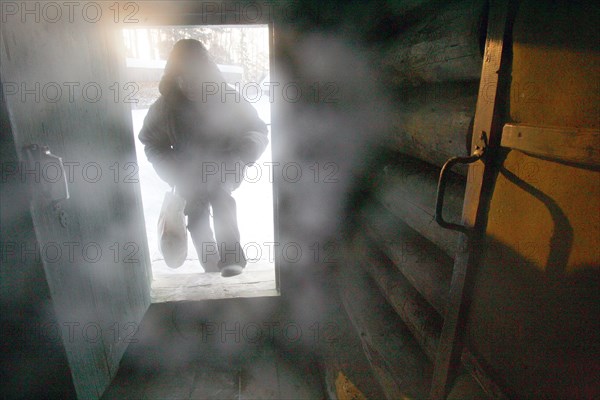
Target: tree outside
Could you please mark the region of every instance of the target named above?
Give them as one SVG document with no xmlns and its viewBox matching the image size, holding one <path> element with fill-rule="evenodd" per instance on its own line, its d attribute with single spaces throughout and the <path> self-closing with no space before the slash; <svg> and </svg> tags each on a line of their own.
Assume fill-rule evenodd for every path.
<svg viewBox="0 0 600 400">
<path fill-rule="evenodd" d="M 129 29 L 123 31 L 126 53 L 126 57 L 130 59 L 147 60 L 166 60 L 174 44 L 179 40 L 189 38 L 197 39 L 203 43 L 209 52 L 214 62 L 223 65 L 235 65 L 243 68 L 243 73 L 240 84 L 259 83 L 267 76 L 269 68 L 268 30 L 266 26 L 258 25 L 254 26 L 197 26 L 192 27 L 184 26 L 139 29 Z"/>
</svg>

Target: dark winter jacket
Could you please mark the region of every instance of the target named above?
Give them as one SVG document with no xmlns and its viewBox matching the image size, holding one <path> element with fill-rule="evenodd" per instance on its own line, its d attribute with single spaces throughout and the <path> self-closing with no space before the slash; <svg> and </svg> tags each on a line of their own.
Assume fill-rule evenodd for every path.
<svg viewBox="0 0 600 400">
<path fill-rule="evenodd" d="M 139 139 L 145 146 L 145 153 L 160 177 L 172 186 L 176 186 L 186 198 L 209 190 L 212 185 L 225 185 L 230 191 L 240 186 L 244 166 L 257 160 L 264 151 L 268 143 L 266 125 L 258 116 L 252 105 L 239 96 L 234 96 L 229 88 L 226 96 L 221 96 L 222 86 L 218 94 L 208 95 L 200 101 L 193 102 L 188 100 L 177 91 L 168 91 L 161 87 L 161 92 L 166 92 L 150 107 L 139 135 Z"/>
</svg>

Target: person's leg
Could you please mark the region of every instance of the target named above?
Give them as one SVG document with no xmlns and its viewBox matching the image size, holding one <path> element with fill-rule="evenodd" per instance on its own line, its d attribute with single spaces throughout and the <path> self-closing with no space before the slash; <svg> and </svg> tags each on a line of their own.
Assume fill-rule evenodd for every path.
<svg viewBox="0 0 600 400">
<path fill-rule="evenodd" d="M 241 269 L 245 267 L 247 262 L 240 243 L 240 235 L 238 227 L 236 203 L 229 190 L 221 186 L 210 192 L 210 203 L 212 207 L 216 241 L 219 247 L 220 258 L 219 265 L 223 276 L 229 276 L 241 273 Z M 233 268 L 233 266 L 238 266 L 242 268 Z"/>
<path fill-rule="evenodd" d="M 197 200 L 186 205 L 186 212 L 188 216 L 188 223 L 187 227 L 189 231 L 195 248 L 197 252 L 202 266 L 206 272 L 219 272 L 218 266 L 219 258 L 218 248 L 213 236 L 212 230 L 210 227 L 210 213 L 208 200 Z"/>
</svg>

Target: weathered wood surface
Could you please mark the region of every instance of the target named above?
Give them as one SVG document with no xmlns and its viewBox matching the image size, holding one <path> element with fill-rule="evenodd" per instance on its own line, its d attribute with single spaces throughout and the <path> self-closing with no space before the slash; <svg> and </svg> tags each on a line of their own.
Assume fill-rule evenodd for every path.
<svg viewBox="0 0 600 400">
<path fill-rule="evenodd" d="M 450 257 L 454 257 L 458 240 L 458 233 L 441 227 L 434 221 L 437 184 L 440 169 L 419 160 L 403 156 L 397 158 L 396 162 L 385 167 L 383 171 L 375 180 L 375 196 L 389 211 L 442 250 Z M 444 219 L 454 223 L 459 223 L 462 211 L 465 182 L 461 177 L 455 174 L 450 174 L 446 188 L 444 202 Z"/>
<path fill-rule="evenodd" d="M 363 211 L 361 221 L 366 232 L 376 245 L 391 259 L 398 269 L 412 285 L 442 316 L 446 309 L 452 271 L 452 259 L 427 240 L 381 206 L 375 205 L 368 210 Z"/>
<path fill-rule="evenodd" d="M 353 242 L 354 253 L 363 259 L 362 265 L 376 283 L 388 302 L 402 319 L 413 334 L 430 360 L 435 362 L 443 319 L 438 312 L 431 307 L 396 268 L 387 257 L 374 250 L 375 244 L 370 241 L 364 233 L 358 233 Z M 468 389 L 459 385 L 454 394 L 479 393 L 480 398 L 501 399 L 505 400 L 506 396 L 496 383 L 491 379 L 488 373 L 471 352 L 465 348 L 461 357 L 466 372 L 470 374 L 473 378 L 461 378 L 468 381 L 475 380 L 480 387 L 475 387 L 470 383 Z"/>
<path fill-rule="evenodd" d="M 489 209 L 486 239 L 489 244 L 477 275 L 469 315 L 467 344 L 478 351 L 482 361 L 489 365 L 514 398 L 533 399 L 600 398 L 600 366 L 598 359 L 600 281 L 600 173 L 596 170 L 533 157 L 518 151 L 510 151 L 502 161 L 502 168 L 496 179 Z M 600 32 L 597 28 L 600 2 L 571 2 L 549 3 L 520 1 L 514 24 L 514 38 L 511 57 L 510 120 L 531 126 L 554 126 L 577 130 L 583 128 L 598 129 L 600 125 L 599 69 L 600 65 Z"/>
<path fill-rule="evenodd" d="M 66 170 L 71 198 L 59 204 L 66 217 L 66 224 L 59 221 L 59 213 L 40 192 L 46 178 L 40 173 L 33 180 L 31 211 L 40 253 L 69 364 L 75 389 L 79 398 L 98 399 L 116 372 L 121 358 L 129 342 L 127 336 L 135 330 L 150 302 L 149 287 L 150 269 L 137 176 L 131 173 L 136 164 L 129 105 L 115 100 L 110 88 L 123 77 L 120 56 L 114 44 L 119 37 L 117 32 L 108 32 L 99 24 L 89 23 L 76 16 L 72 23 L 35 22 L 34 18 L 21 19 L 14 16 L 3 23 L 1 52 L 2 64 L 2 85 L 10 83 L 24 92 L 5 94 L 17 150 L 28 144 L 48 145 L 53 154 L 61 157 L 72 167 Z M 30 163 L 27 168 L 36 169 Z"/>
<path fill-rule="evenodd" d="M 349 258 L 341 269 L 340 284 L 340 293 L 344 307 L 361 340 L 364 351 L 371 364 L 372 369 L 388 399 L 411 398 L 425 398 L 427 393 L 427 387 L 430 381 L 432 366 L 409 330 L 401 321 L 400 317 L 393 311 L 372 280 L 360 266 L 360 261 L 354 258 Z"/>
<path fill-rule="evenodd" d="M 16 166 L 19 160 L 4 96 L 0 96 L 0 156 L 3 166 L 3 177 L 0 181 L 0 242 L 2 246 L 0 268 L 0 296 L 1 312 L 0 339 L 2 346 L 3 369 L 10 367 L 10 376 L 3 374 L 0 392 L 0 398 L 36 398 L 77 399 L 66 354 L 64 344 L 59 340 L 55 340 L 56 313 L 54 308 L 48 306 L 48 300 L 51 296 L 42 261 L 36 254 L 26 257 L 18 250 L 17 244 L 26 249 L 35 249 L 38 244 L 29 205 L 29 187 L 18 174 L 7 173 L 11 165 Z M 12 251 L 13 244 L 17 248 Z"/>
<path fill-rule="evenodd" d="M 391 260 L 379 252 L 376 244 L 369 238 L 365 232 L 356 233 L 352 246 L 354 255 L 361 260 L 361 264 L 375 282 L 386 299 L 413 334 L 430 360 L 435 361 L 438 348 L 440 334 L 443 320 L 440 313 L 433 309 L 394 265 Z M 457 393 L 479 393 L 480 398 L 501 399 L 506 399 L 504 393 L 490 377 L 486 370 L 469 350 L 465 348 L 461 357 L 465 370 L 474 378 L 463 378 L 467 380 L 474 379 L 481 387 L 457 388 Z"/>
<path fill-rule="evenodd" d="M 295 364 L 276 348 L 270 344 L 263 345 L 247 349 L 245 356 L 233 362 L 224 354 L 219 354 L 218 343 L 204 343 L 204 351 L 190 351 L 183 360 L 167 362 L 164 358 L 173 352 L 167 347 L 176 339 L 174 332 L 163 341 L 151 344 L 153 348 L 139 355 L 143 362 L 136 364 L 129 360 L 127 367 L 120 371 L 103 396 L 103 400 L 134 399 L 260 399 L 268 400 L 291 399 L 322 399 L 324 394 L 315 370 L 308 371 L 300 365 Z M 141 367 L 145 363 L 152 364 L 157 363 L 161 369 L 154 370 Z"/>
<path fill-rule="evenodd" d="M 554 160 L 564 161 L 591 167 L 600 168 L 600 131 L 596 129 L 560 127 L 548 127 L 519 124 L 506 124 L 503 128 L 501 146 L 514 149 L 520 150 L 528 154 Z"/>
<path fill-rule="evenodd" d="M 478 81 L 474 80 L 467 82 L 455 83 L 449 82 L 437 84 L 429 84 L 403 90 L 396 95 L 394 112 L 390 121 L 392 132 L 389 138 L 389 146 L 402 153 L 423 160 L 440 167 L 451 157 L 469 155 L 470 148 L 471 123 L 474 115 L 478 89 Z M 456 172 L 466 175 L 467 169 L 461 166 L 456 166 Z"/>
<path fill-rule="evenodd" d="M 225 279 L 218 273 L 177 274 L 156 276 L 152 283 L 151 294 L 153 303 L 173 301 L 194 301 L 225 298 L 271 296 L 275 296 L 279 294 L 276 288 L 275 272 L 273 268 L 264 270 L 246 271 L 243 274 Z"/>
<path fill-rule="evenodd" d="M 442 321 L 440 316 L 416 290 L 386 256 L 361 232 L 356 235 L 353 242 L 353 248 L 359 248 L 366 249 L 359 259 L 362 266 L 369 274 L 389 303 L 413 334 L 430 360 L 434 360 L 440 331 L 441 331 Z"/>
<path fill-rule="evenodd" d="M 335 327 L 334 335 L 330 336 L 330 332 L 325 333 L 320 348 L 320 370 L 323 375 L 325 390 L 331 399 L 337 399 L 337 381 L 341 372 L 346 377 L 369 399 L 380 399 L 385 398 L 384 393 L 365 353 L 362 343 L 346 313 L 336 292 L 335 294 L 339 305 L 324 319 L 328 327 Z"/>
<path fill-rule="evenodd" d="M 391 70 L 394 84 L 403 85 L 417 84 L 421 82 L 464 81 L 480 78 L 482 60 L 480 47 L 481 33 L 486 33 L 483 24 L 484 1 L 467 0 L 465 1 L 453 1 L 446 3 L 431 2 L 423 7 L 420 11 L 419 22 L 409 27 L 402 34 L 402 39 L 395 42 L 388 51 L 383 60 L 383 65 Z"/>
<path fill-rule="evenodd" d="M 472 146 L 486 147 L 486 158 L 469 165 L 468 182 L 465 194 L 465 206 L 463 210 L 461 223 L 470 233 L 459 233 L 459 245 L 455 257 L 447 309 L 442 330 L 430 395 L 432 400 L 445 399 L 453 380 L 457 375 L 464 344 L 463 340 L 471 293 L 474 271 L 478 263 L 486 218 L 487 207 L 496 169 L 494 152 L 500 141 L 501 127 L 500 103 L 506 101 L 502 98 L 509 76 L 505 54 L 504 39 L 511 37 L 511 21 L 516 7 L 508 0 L 491 1 L 484 59 L 481 75 L 480 87 L 473 127 Z"/>
</svg>

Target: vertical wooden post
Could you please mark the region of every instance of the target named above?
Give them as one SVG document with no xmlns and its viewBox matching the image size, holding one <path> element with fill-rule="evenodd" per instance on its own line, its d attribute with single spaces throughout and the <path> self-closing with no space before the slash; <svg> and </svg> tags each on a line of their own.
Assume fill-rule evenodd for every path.
<svg viewBox="0 0 600 400">
<path fill-rule="evenodd" d="M 503 69 L 505 62 L 503 55 L 510 43 L 510 25 L 512 18 L 508 0 L 490 1 L 490 13 L 480 85 L 473 130 L 472 149 L 476 146 L 486 147 L 485 155 L 483 159 L 471 164 L 469 168 L 462 218 L 462 224 L 467 228 L 466 233 L 460 233 L 449 294 L 449 302 L 439 342 L 430 395 L 431 400 L 445 400 L 458 369 L 463 348 L 464 332 L 473 275 L 480 254 L 487 210 L 487 198 L 491 188 L 495 174 L 494 159 L 495 149 L 499 146 L 501 127 L 499 118 L 497 97 L 506 75 Z"/>
</svg>

